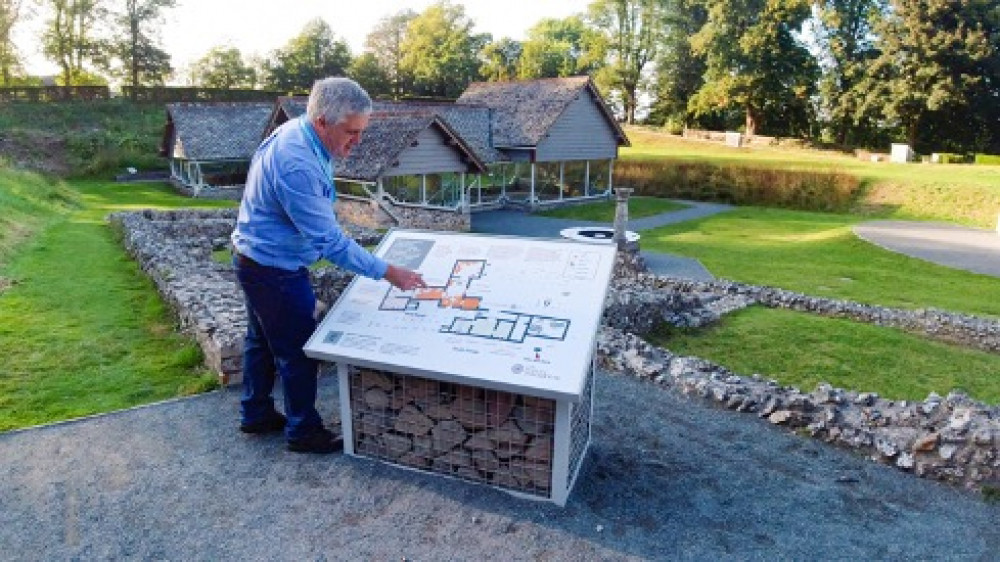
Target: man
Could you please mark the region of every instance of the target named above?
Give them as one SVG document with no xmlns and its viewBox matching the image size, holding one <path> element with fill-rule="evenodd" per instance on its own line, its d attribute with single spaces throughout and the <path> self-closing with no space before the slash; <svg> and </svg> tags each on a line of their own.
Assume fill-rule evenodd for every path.
<svg viewBox="0 0 1000 562">
<path fill-rule="evenodd" d="M 234 264 L 239 283 L 244 292 L 248 318 L 243 357 L 243 396 L 241 402 L 241 431 L 248 433 L 284 432 L 289 451 L 330 454 L 343 448 L 341 440 L 325 428 L 316 407 L 318 363 L 304 355 L 303 347 L 317 326 L 314 311 L 316 302 L 307 267 L 322 258 L 355 273 L 386 281 L 403 290 L 426 286 L 418 273 L 391 265 L 363 249 L 340 229 L 333 211 L 335 159 L 344 159 L 359 142 L 373 108 L 368 94 L 354 81 L 344 78 L 328 78 L 316 82 L 309 97 L 306 115 L 283 124 L 261 144 L 253 156 L 232 240 L 235 249 Z M 276 411 L 272 394 L 276 376 L 282 379 L 285 416 Z"/>
</svg>

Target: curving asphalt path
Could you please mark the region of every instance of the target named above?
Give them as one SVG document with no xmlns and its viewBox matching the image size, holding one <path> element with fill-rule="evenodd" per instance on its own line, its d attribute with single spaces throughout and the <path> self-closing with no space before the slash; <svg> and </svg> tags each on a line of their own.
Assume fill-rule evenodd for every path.
<svg viewBox="0 0 1000 562">
<path fill-rule="evenodd" d="M 921 479 L 775 427 L 753 416 L 715 408 L 643 381 L 600 372 L 596 384 L 592 447 L 566 508 L 517 499 L 490 488 L 398 469 L 378 462 L 346 456 L 305 456 L 286 452 L 281 437 L 245 436 L 236 430 L 239 392 L 231 389 L 63 423 L 0 434 L 0 558 L 14 560 L 554 560 L 1000 560 L 1000 506 L 977 495 Z M 320 406 L 328 420 L 335 419 L 337 385 L 332 377 L 321 377 Z"/>
<path fill-rule="evenodd" d="M 558 238 L 563 229 L 575 227 L 613 227 L 613 223 L 544 217 L 521 211 L 501 210 L 495 211 L 478 212 L 472 215 L 472 231 L 477 233 L 515 235 L 533 237 Z M 649 271 L 662 275 L 700 280 L 711 280 L 715 277 L 696 259 L 670 254 L 640 250 L 640 254 L 644 259 Z M 628 229 L 633 231 L 649 229 L 701 218 L 729 210 L 731 205 L 679 200 L 686 208 L 676 211 L 632 220 L 628 221 Z"/>
<path fill-rule="evenodd" d="M 965 227 L 942 223 L 899 221 L 885 221 L 864 222 L 854 227 L 855 235 L 888 250 L 935 263 L 941 265 L 987 275 L 1000 277 L 1000 235 L 997 231 Z"/>
</svg>

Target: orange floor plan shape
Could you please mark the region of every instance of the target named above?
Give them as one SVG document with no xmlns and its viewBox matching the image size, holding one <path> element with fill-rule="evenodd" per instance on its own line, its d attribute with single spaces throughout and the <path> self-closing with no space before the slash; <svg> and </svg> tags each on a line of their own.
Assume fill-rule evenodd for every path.
<svg viewBox="0 0 1000 562">
<path fill-rule="evenodd" d="M 378 309 L 384 311 L 416 311 L 422 303 L 437 303 L 438 309 L 451 309 L 474 313 L 471 317 L 455 316 L 449 324 L 441 327 L 441 332 L 481 337 L 490 339 L 521 343 L 528 337 L 556 340 L 564 340 L 570 324 L 570 320 L 513 311 L 501 311 L 496 314 L 489 314 L 489 310 L 482 306 L 482 297 L 467 294 L 471 283 L 482 276 L 486 266 L 486 260 L 456 260 L 445 286 L 430 286 L 410 291 L 403 291 L 390 287 Z"/>
</svg>

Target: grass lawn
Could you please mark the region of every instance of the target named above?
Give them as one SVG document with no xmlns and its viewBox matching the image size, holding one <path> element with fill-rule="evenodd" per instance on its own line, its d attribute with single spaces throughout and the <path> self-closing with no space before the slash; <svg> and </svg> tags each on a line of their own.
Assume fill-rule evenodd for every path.
<svg viewBox="0 0 1000 562">
<path fill-rule="evenodd" d="M 1000 206 L 1000 166 L 944 164 L 896 164 L 885 162 L 875 163 L 833 151 L 770 147 L 731 148 L 717 143 L 687 140 L 679 137 L 637 128 L 629 128 L 627 132 L 633 145 L 622 149 L 622 159 L 649 159 L 685 162 L 705 162 L 722 166 L 733 165 L 778 169 L 839 172 L 852 174 L 861 179 L 865 192 L 854 211 L 860 215 L 893 218 L 949 221 L 986 228 L 995 228 Z"/>
<path fill-rule="evenodd" d="M 543 216 L 557 218 L 571 218 L 577 220 L 582 220 L 613 223 L 615 218 L 616 204 L 615 200 L 610 200 L 551 209 L 536 214 Z M 687 208 L 687 205 L 669 200 L 652 197 L 630 197 L 628 203 L 628 213 L 629 219 L 636 219 L 660 214 Z"/>
<path fill-rule="evenodd" d="M 651 337 L 651 341 L 678 354 L 702 357 L 744 375 L 758 373 L 805 391 L 813 390 L 819 382 L 825 382 L 840 388 L 859 391 L 876 391 L 885 398 L 896 400 L 924 400 L 932 390 L 943 396 L 952 390 L 959 389 L 980 400 L 993 404 L 1000 403 L 1000 386 L 992 375 L 1000 370 L 1000 355 L 932 341 L 897 330 L 787 310 L 752 307 L 727 316 L 716 325 L 697 331 L 665 330 Z"/>
<path fill-rule="evenodd" d="M 755 284 L 779 287 L 812 295 L 904 308 L 937 308 L 959 312 L 1000 317 L 1000 281 L 994 277 L 952 269 L 884 250 L 854 236 L 850 227 L 863 219 L 855 216 L 743 207 L 725 213 L 642 232 L 642 249 L 677 254 L 699 259 L 717 277 Z"/>
<path fill-rule="evenodd" d="M 158 184 L 122 184 L 88 181 L 69 184 L 79 193 L 80 208 L 52 224 L 19 248 L 0 270 L 1 275 L 16 282 L 0 296 L 0 356 L 5 357 L 0 377 L 0 431 L 118 409 L 205 390 L 216 385 L 216 376 L 203 367 L 201 351 L 193 341 L 176 333 L 173 319 L 152 284 L 126 253 L 103 218 L 110 212 L 121 209 L 229 206 L 233 203 L 187 199 Z"/>
</svg>

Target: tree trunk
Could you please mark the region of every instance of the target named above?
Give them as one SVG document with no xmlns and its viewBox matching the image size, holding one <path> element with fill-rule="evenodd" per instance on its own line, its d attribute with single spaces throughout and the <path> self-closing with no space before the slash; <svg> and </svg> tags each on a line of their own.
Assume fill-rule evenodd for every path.
<svg viewBox="0 0 1000 562">
<path fill-rule="evenodd" d="M 918 112 L 909 122 L 907 126 L 907 142 L 911 149 L 911 150 L 915 148 L 921 115 Z"/>
<path fill-rule="evenodd" d="M 748 105 L 746 108 L 745 117 L 745 134 L 747 137 L 751 137 L 755 135 L 759 122 L 757 115 L 753 107 Z"/>
</svg>

